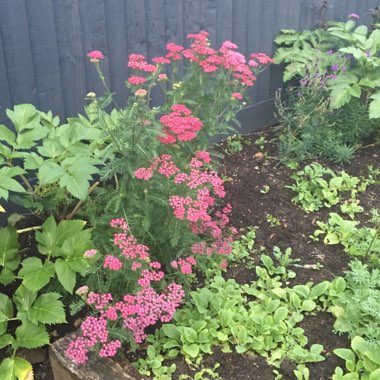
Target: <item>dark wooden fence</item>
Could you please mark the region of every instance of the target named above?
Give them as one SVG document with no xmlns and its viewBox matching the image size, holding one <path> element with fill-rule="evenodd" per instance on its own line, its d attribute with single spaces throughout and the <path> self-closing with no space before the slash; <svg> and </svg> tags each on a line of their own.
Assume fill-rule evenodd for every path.
<svg viewBox="0 0 380 380">
<path fill-rule="evenodd" d="M 19 103 L 29 102 L 46 111 L 50 109 L 63 118 L 74 115 L 82 110 L 85 94 L 90 91 L 101 92 L 101 87 L 94 69 L 86 58 L 86 53 L 94 49 L 103 51 L 107 57 L 102 63 L 104 71 L 120 101 L 126 98 L 125 82 L 128 74 L 126 64 L 128 55 L 134 52 L 145 54 L 149 57 L 162 54 L 167 42 L 186 43 L 186 35 L 203 29 L 210 31 L 212 42 L 218 46 L 225 40 L 233 40 L 244 54 L 262 51 L 269 54 L 274 53 L 273 39 L 282 28 L 302 29 L 314 26 L 321 18 L 320 10 L 324 0 L 0 0 L 0 122 L 6 122 L 5 109 Z M 380 4 L 378 0 L 328 0 L 325 18 L 344 19 L 349 13 L 356 12 L 368 21 L 367 10 Z M 281 73 L 279 68 L 273 67 L 262 74 L 252 94 L 252 100 L 255 104 L 272 98 L 275 91 L 281 84 Z"/>
</svg>

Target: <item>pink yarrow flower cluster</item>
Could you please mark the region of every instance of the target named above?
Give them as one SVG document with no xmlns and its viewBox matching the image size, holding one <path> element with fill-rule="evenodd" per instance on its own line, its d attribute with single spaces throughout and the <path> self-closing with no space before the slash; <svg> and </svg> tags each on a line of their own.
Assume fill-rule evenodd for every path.
<svg viewBox="0 0 380 380">
<path fill-rule="evenodd" d="M 89 351 L 98 348 L 100 357 L 113 357 L 121 346 L 121 341 L 111 339 L 109 332 L 110 324 L 114 325 L 119 321 L 124 328 L 130 331 L 136 343 L 142 343 L 146 337 L 145 329 L 160 321 L 164 323 L 170 321 L 185 295 L 181 285 L 174 283 L 170 284 L 159 291 L 152 287 L 152 282 L 159 282 L 163 280 L 165 275 L 161 268 L 161 264 L 155 261 L 150 262 L 149 250 L 146 246 L 139 244 L 130 231 L 128 224 L 123 218 L 111 220 L 111 227 L 122 231 L 114 233 L 114 245 L 120 249 L 120 254 L 124 256 L 124 261 L 129 264 L 133 271 L 139 271 L 139 277 L 136 283 L 142 288 L 135 294 L 126 294 L 122 300 L 114 300 L 111 294 L 101 294 L 90 292 L 86 298 L 87 303 L 98 312 L 99 316 L 90 316 L 85 319 L 80 327 L 81 335 L 69 343 L 66 353 L 73 361 L 79 364 L 87 362 Z M 122 262 L 115 256 L 107 255 L 103 263 L 104 268 L 111 270 L 121 270 Z M 76 293 L 86 297 L 89 287 L 85 286 L 78 289 Z"/>
<path fill-rule="evenodd" d="M 175 260 L 171 262 L 171 266 L 175 269 L 179 268 L 182 273 L 186 275 L 187 275 L 192 273 L 192 267 L 197 265 L 196 259 L 192 256 L 190 256 L 184 259 L 181 258 L 177 261 L 175 261 Z"/>
<path fill-rule="evenodd" d="M 96 63 L 105 58 L 102 52 L 95 50 L 90 52 L 87 55 L 92 63 Z"/>
<path fill-rule="evenodd" d="M 135 178 L 146 180 L 150 180 L 156 172 L 172 179 L 175 185 L 185 185 L 188 189 L 188 195 L 172 195 L 169 199 L 175 218 L 188 222 L 193 233 L 202 236 L 211 236 L 211 242 L 207 243 L 203 242 L 194 244 L 192 248 L 192 253 L 211 256 L 212 253 L 227 255 L 231 253 L 234 230 L 229 230 L 229 234 L 225 234 L 229 220 L 228 214 L 232 212 L 232 208 L 229 204 L 220 211 L 216 211 L 212 216 L 211 211 L 216 202 L 216 198 L 225 198 L 224 182 L 215 171 L 208 170 L 205 166 L 211 162 L 210 154 L 205 151 L 197 151 L 195 155 L 191 160 L 189 164 L 189 170 L 185 171 L 181 171 L 174 163 L 170 155 L 163 155 L 154 159 L 149 168 L 140 168 L 135 173 Z"/>
<path fill-rule="evenodd" d="M 160 121 L 163 126 L 163 132 L 166 136 L 160 137 L 160 142 L 166 144 L 173 144 L 179 141 L 190 141 L 197 137 L 197 134 L 202 127 L 203 127 L 203 123 L 197 117 L 193 116 L 191 110 L 184 105 L 180 104 L 176 104 L 171 107 L 172 112 L 167 115 L 161 116 Z"/>
</svg>

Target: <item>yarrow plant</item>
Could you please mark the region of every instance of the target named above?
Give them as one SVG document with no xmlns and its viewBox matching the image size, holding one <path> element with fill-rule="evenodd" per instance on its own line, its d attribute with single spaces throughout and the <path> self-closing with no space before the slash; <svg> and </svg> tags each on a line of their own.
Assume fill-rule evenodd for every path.
<svg viewBox="0 0 380 380">
<path fill-rule="evenodd" d="M 181 256 L 189 253 L 192 245 L 199 242 L 199 236 L 212 229 L 210 216 L 217 204 L 217 198 L 223 198 L 223 182 L 216 173 L 216 161 L 211 162 L 212 151 L 211 142 L 216 135 L 228 132 L 236 122 L 235 115 L 244 105 L 245 92 L 254 84 L 258 73 L 273 60 L 264 53 L 252 53 L 248 60 L 237 50 L 238 46 L 230 41 L 225 41 L 218 50 L 211 47 L 206 31 L 188 35 L 189 48 L 168 42 L 165 54 L 149 61 L 143 54 L 130 54 L 127 65 L 131 75 L 126 83 L 130 92 L 127 108 L 116 107 L 110 115 L 104 108 L 112 102 L 112 95 L 100 70 L 100 56 L 94 52 L 89 55 L 90 59 L 98 59 L 94 63 L 107 92 L 104 97 L 91 96 L 87 112 L 90 124 L 103 130 L 105 138 L 105 150 L 99 150 L 99 156 L 106 157 L 102 177 L 104 187 L 98 186 L 95 192 L 95 199 L 85 213 L 92 215 L 92 224 L 104 226 L 111 217 L 126 213 L 130 227 L 136 237 L 151 247 L 154 257 L 167 265 Z M 228 250 L 223 243 L 209 242 L 206 251 L 210 254 L 211 250 Z M 165 100 L 161 105 L 152 107 L 152 94 L 160 92 Z M 107 268 L 116 268 L 120 265 L 116 260 L 108 257 Z M 205 160 L 193 155 L 204 154 Z M 215 197 L 209 192 L 213 189 Z"/>
<path fill-rule="evenodd" d="M 67 350 L 68 355 L 77 363 L 87 362 L 89 351 L 97 351 L 100 357 L 114 356 L 125 340 L 133 345 L 144 342 L 147 327 L 170 321 L 185 295 L 183 288 L 206 261 L 215 260 L 217 266 L 226 267 L 225 256 L 231 253 L 234 229 L 228 227 L 231 205 L 222 206 L 218 203 L 225 197 L 224 183 L 216 171 L 216 162 L 212 158 L 211 141 L 217 135 L 226 133 L 238 124 L 234 116 L 243 106 L 247 89 L 253 85 L 259 72 L 273 60 L 264 53 L 252 54 L 248 60 L 237 51 L 238 47 L 230 41 L 225 41 L 218 50 L 211 48 L 207 31 L 188 35 L 189 48 L 168 42 L 165 54 L 150 60 L 140 54 L 130 54 L 127 65 L 131 75 L 125 83 L 130 92 L 126 108 L 118 106 L 101 70 L 102 52 L 93 51 L 87 55 L 98 72 L 106 92 L 104 96 L 88 95 L 89 104 L 86 108 L 86 124 L 101 131 L 101 141 L 96 152 L 104 164 L 99 184 L 82 209 L 94 227 L 95 250 L 86 251 L 84 256 L 90 260 L 106 252 L 100 265 L 95 263 L 87 283 L 75 292 L 95 313 L 84 320 L 79 337 L 72 341 Z M 111 247 L 104 233 L 111 218 L 111 228 L 117 228 Z M 160 91 L 164 102 L 153 108 L 152 98 Z M 110 113 L 106 108 L 112 103 L 116 106 Z"/>
</svg>

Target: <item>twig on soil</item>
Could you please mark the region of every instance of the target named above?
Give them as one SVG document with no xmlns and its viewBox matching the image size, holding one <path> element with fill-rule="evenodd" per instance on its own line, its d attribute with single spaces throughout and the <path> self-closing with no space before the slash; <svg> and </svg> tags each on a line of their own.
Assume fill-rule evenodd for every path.
<svg viewBox="0 0 380 380">
<path fill-rule="evenodd" d="M 28 232 L 39 230 L 43 229 L 42 228 L 42 226 L 33 226 L 35 227 L 30 227 L 22 229 L 17 230 L 16 232 L 19 234 L 23 233 Z"/>
</svg>

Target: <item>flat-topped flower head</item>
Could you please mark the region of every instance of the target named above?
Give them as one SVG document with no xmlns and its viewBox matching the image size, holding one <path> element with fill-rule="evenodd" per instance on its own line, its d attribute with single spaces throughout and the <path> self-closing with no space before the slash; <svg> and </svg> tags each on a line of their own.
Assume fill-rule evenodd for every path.
<svg viewBox="0 0 380 380">
<path fill-rule="evenodd" d="M 103 53 L 97 50 L 96 50 L 89 52 L 87 55 L 92 63 L 97 63 L 101 60 L 105 58 L 104 57 Z"/>
<path fill-rule="evenodd" d="M 349 19 L 356 20 L 360 18 L 360 17 L 359 15 L 355 13 L 352 13 L 348 15 L 348 17 Z"/>
</svg>

